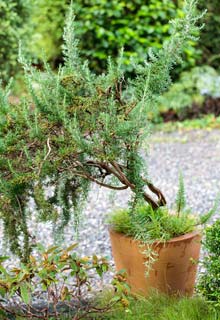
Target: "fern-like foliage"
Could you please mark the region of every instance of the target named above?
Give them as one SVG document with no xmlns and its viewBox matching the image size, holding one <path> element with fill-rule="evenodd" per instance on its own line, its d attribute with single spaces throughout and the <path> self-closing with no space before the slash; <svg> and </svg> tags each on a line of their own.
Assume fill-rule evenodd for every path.
<svg viewBox="0 0 220 320">
<path fill-rule="evenodd" d="M 176 199 L 176 209 L 178 214 L 180 214 L 182 210 L 183 211 L 186 206 L 186 204 L 185 189 L 183 177 L 182 173 L 180 173 L 179 178 L 179 185 L 177 194 Z"/>
<path fill-rule="evenodd" d="M 82 61 L 74 33 L 74 18 L 71 8 L 64 33 L 64 53 L 65 63 L 55 74 L 45 62 L 43 72 L 35 69 L 20 56 L 26 75 L 26 81 L 29 95 L 17 105 L 11 105 L 8 101 L 8 88 L 0 93 L 0 215 L 5 225 L 5 233 L 10 240 L 12 250 L 26 259 L 30 250 L 30 237 L 27 225 L 28 217 L 32 214 L 28 208 L 28 202 L 31 196 L 35 201 L 37 211 L 42 220 L 53 220 L 59 230 L 65 226 L 73 214 L 77 227 L 80 219 L 79 213 L 87 196 L 91 182 L 116 190 L 131 189 L 135 195 L 134 199 L 143 198 L 151 205 L 154 210 L 166 203 L 163 193 L 144 177 L 144 162 L 139 150 L 142 142 L 149 133 L 148 111 L 153 107 L 158 97 L 171 83 L 169 72 L 179 60 L 184 46 L 198 30 L 197 22 L 199 18 L 195 14 L 196 0 L 187 0 L 185 10 L 185 17 L 172 22 L 172 36 L 158 53 L 149 52 L 145 62 L 136 66 L 137 74 L 134 80 L 125 79 L 122 62 L 123 50 L 116 61 L 109 59 L 106 74 L 96 75 L 90 71 L 87 61 Z M 51 186 L 54 191 L 52 195 L 48 196 L 46 189 Z M 157 196 L 156 200 L 147 192 L 146 186 Z M 110 181 L 109 177 L 116 178 Z"/>
<path fill-rule="evenodd" d="M 205 214 L 201 215 L 200 219 L 199 224 L 203 225 L 207 223 L 216 213 L 219 208 L 220 200 L 220 195 L 218 195 L 218 196 L 215 200 L 213 207 Z"/>
</svg>

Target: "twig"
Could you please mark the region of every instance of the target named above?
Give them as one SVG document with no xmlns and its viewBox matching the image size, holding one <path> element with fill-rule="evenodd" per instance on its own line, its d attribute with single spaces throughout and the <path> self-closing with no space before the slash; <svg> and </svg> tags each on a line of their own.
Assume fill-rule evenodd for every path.
<svg viewBox="0 0 220 320">
<path fill-rule="evenodd" d="M 39 177 L 42 169 L 42 167 L 44 163 L 47 159 L 51 152 L 50 142 L 50 138 L 48 136 L 47 143 L 48 151 L 43 160 L 41 164 L 38 172 L 38 175 Z"/>
</svg>

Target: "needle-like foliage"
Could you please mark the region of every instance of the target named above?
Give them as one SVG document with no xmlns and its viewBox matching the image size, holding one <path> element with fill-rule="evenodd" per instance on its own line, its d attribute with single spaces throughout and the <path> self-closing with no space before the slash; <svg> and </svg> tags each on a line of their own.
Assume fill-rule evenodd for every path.
<svg viewBox="0 0 220 320">
<path fill-rule="evenodd" d="M 169 71 L 179 62 L 184 47 L 188 40 L 193 38 L 193 34 L 198 32 L 197 22 L 199 18 L 195 14 L 196 0 L 187 0 L 184 17 L 172 22 L 172 35 L 169 41 L 165 42 L 162 49 L 156 53 L 149 51 L 143 64 L 136 66 L 137 76 L 132 80 L 126 79 L 123 72 L 122 60 L 123 50 L 116 61 L 109 59 L 107 73 L 100 75 L 93 74 L 88 67 L 88 62 L 81 59 L 74 33 L 74 18 L 71 8 L 64 33 L 64 45 L 63 50 L 65 63 L 55 74 L 45 62 L 44 72 L 37 70 L 20 58 L 25 70 L 29 97 L 22 100 L 19 105 L 11 105 L 8 100 L 9 89 L 0 92 L 0 215 L 4 223 L 5 233 L 10 240 L 12 251 L 27 259 L 30 247 L 30 237 L 27 225 L 28 216 L 32 214 L 28 208 L 28 202 L 31 196 L 35 201 L 36 209 L 42 219 L 55 221 L 58 229 L 66 225 L 73 213 L 77 225 L 79 221 L 79 210 L 87 195 L 91 182 L 115 190 L 131 189 L 134 193 L 134 201 L 139 197 L 144 198 L 154 210 L 167 203 L 161 191 L 148 181 L 144 162 L 139 151 L 143 141 L 149 133 L 148 113 L 153 107 L 160 94 L 166 90 L 171 82 Z M 54 190 L 51 196 L 45 190 L 49 185 Z"/>
<path fill-rule="evenodd" d="M 180 214 L 181 211 L 185 208 L 186 204 L 185 193 L 185 189 L 183 177 L 182 173 L 180 173 L 179 178 L 179 185 L 177 194 L 176 199 L 176 209 L 178 214 Z"/>
</svg>

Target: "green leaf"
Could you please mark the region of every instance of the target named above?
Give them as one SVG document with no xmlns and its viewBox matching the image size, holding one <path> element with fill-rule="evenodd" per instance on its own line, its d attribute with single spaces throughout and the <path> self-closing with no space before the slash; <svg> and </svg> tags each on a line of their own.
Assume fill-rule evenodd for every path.
<svg viewBox="0 0 220 320">
<path fill-rule="evenodd" d="M 6 288 L 2 287 L 0 287 L 0 296 L 4 297 L 7 291 Z"/>
<path fill-rule="evenodd" d="M 210 211 L 200 217 L 200 224 L 206 224 L 216 212 L 219 206 L 220 202 L 220 195 L 218 195 L 215 201 L 213 206 Z"/>
<path fill-rule="evenodd" d="M 182 173 L 180 173 L 179 176 L 179 184 L 176 200 L 176 206 L 177 212 L 178 214 L 182 212 L 186 205 L 185 192 L 184 182 Z"/>
<path fill-rule="evenodd" d="M 53 246 L 51 247 L 44 253 L 49 254 L 53 252 L 57 249 L 58 249 L 58 246 Z"/>
<path fill-rule="evenodd" d="M 114 296 L 111 300 L 111 302 L 117 302 L 121 300 L 121 297 L 119 296 Z"/>
<path fill-rule="evenodd" d="M 67 252 L 71 251 L 77 247 L 78 245 L 78 243 L 75 243 L 73 244 L 66 249 L 64 250 Z"/>
<path fill-rule="evenodd" d="M 21 292 L 21 296 L 25 304 L 29 304 L 30 300 L 29 290 L 27 284 L 23 283 L 25 284 L 22 284 L 20 288 Z"/>
<path fill-rule="evenodd" d="M 7 256 L 0 256 L 0 263 L 1 263 L 7 260 L 8 259 L 10 258 Z"/>
</svg>

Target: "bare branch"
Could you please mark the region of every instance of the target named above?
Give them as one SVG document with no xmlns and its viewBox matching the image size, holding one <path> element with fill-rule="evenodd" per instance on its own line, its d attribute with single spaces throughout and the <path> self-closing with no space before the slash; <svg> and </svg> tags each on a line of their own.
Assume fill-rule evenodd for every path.
<svg viewBox="0 0 220 320">
<path fill-rule="evenodd" d="M 166 204 L 166 200 L 162 192 L 150 182 L 146 179 L 142 178 L 142 179 L 147 185 L 150 190 L 155 194 L 156 194 L 159 200 L 160 207 L 161 206 L 167 205 Z"/>
</svg>

